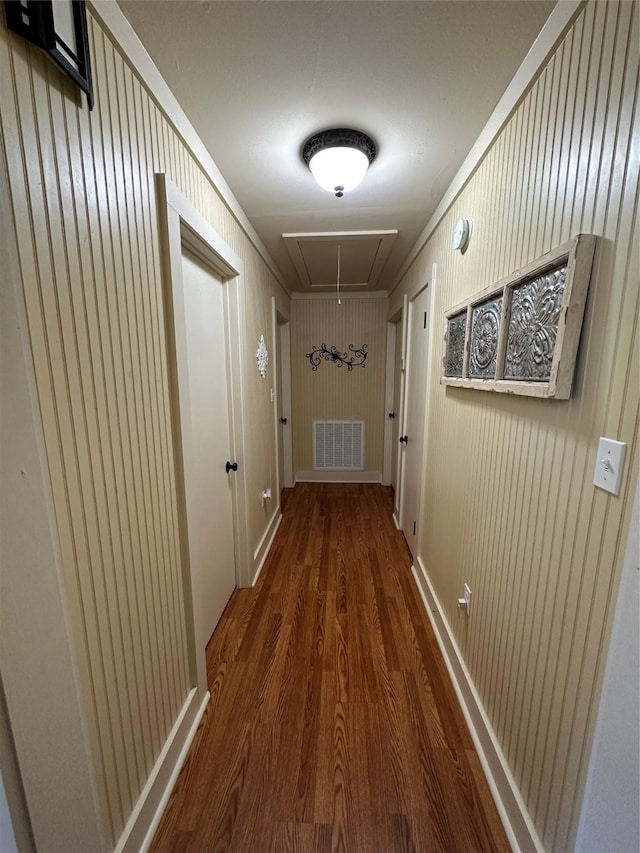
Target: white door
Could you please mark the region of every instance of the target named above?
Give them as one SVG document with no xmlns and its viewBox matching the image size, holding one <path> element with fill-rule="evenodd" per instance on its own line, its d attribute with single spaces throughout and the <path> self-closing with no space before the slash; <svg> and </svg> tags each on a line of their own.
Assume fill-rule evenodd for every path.
<svg viewBox="0 0 640 853">
<path fill-rule="evenodd" d="M 423 439 L 425 427 L 426 396 L 429 314 L 429 290 L 426 286 L 409 305 L 407 367 L 404 409 L 404 419 L 402 441 L 401 525 L 412 555 L 416 557 L 420 518 L 420 491 L 423 474 Z"/>
<path fill-rule="evenodd" d="M 207 644 L 236 585 L 232 503 L 233 471 L 227 473 L 225 465 L 230 459 L 230 444 L 225 334 L 224 285 L 211 270 L 184 250 L 182 259 L 186 356 L 189 381 L 190 446 L 184 456 L 188 535 L 197 651 L 202 650 Z"/>
<path fill-rule="evenodd" d="M 402 383 L 404 375 L 403 366 L 403 323 L 402 318 L 395 324 L 394 375 L 394 389 L 392 414 L 392 451 L 391 474 L 391 484 L 394 490 L 394 509 L 397 520 L 399 517 L 400 488 L 399 471 L 400 447 L 399 441 L 400 429 L 402 422 Z"/>
<path fill-rule="evenodd" d="M 279 439 L 281 440 L 282 459 L 281 468 L 283 478 L 280 483 L 280 488 L 290 488 L 294 486 L 293 475 L 291 408 L 291 379 L 290 356 L 290 321 L 280 322 L 278 332 L 278 376 L 279 380 L 280 416 L 285 419 L 285 423 L 277 422 L 280 429 Z"/>
<path fill-rule="evenodd" d="M 283 432 L 285 427 L 288 422 L 288 416 L 284 414 L 283 401 L 282 360 L 281 332 L 282 324 L 279 317 L 276 314 L 276 326 L 274 338 L 276 346 L 275 358 L 276 374 L 276 424 L 277 446 L 278 472 L 278 489 L 280 494 L 284 486 L 285 479 L 284 468 L 284 437 Z"/>
</svg>

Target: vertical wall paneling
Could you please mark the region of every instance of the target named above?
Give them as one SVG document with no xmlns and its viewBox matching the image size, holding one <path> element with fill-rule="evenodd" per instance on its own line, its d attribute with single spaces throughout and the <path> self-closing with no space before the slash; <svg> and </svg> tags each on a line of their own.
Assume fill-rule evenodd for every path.
<svg viewBox="0 0 640 853">
<path fill-rule="evenodd" d="M 404 293 L 414 294 L 436 261 L 440 280 L 435 292 L 435 329 L 447 308 L 579 233 L 596 233 L 599 239 L 571 400 L 553 403 L 516 398 L 496 400 L 490 395 L 439 386 L 440 352 L 433 358 L 425 481 L 425 503 L 418 555 L 443 611 L 543 848 L 550 850 L 571 848 L 599 697 L 602 660 L 631 508 L 627 484 L 636 482 L 638 426 L 638 315 L 639 269 L 637 219 L 640 161 L 638 4 L 624 2 L 588 3 L 528 92 L 391 297 L 392 308 Z M 591 485 L 598 439 L 602 434 L 627 442 L 629 449 L 621 497 L 608 496 Z M 453 223 L 463 215 L 474 221 L 472 241 L 464 256 L 449 247 Z M 457 617 L 456 601 L 466 580 L 474 591 L 474 611 L 465 629 Z"/>
<path fill-rule="evenodd" d="M 313 466 L 312 423 L 314 419 L 329 420 L 365 420 L 365 471 L 378 478 L 382 478 L 385 417 L 384 407 L 387 321 L 388 305 L 386 297 L 362 298 L 343 296 L 341 305 L 333 298 L 303 298 L 291 300 L 291 364 L 293 411 L 292 416 L 294 468 L 297 477 L 302 472 L 312 472 Z M 306 354 L 323 343 L 346 353 L 350 344 L 358 347 L 366 343 L 368 352 L 364 367 L 347 368 L 324 360 L 314 372 Z"/>
<path fill-rule="evenodd" d="M 79 669 L 91 730 L 97 778 L 114 847 L 122 836 L 191 693 L 177 507 L 155 173 L 164 171 L 246 264 L 247 316 L 242 318 L 242 344 L 254 350 L 238 356 L 251 384 L 245 457 L 249 494 L 274 486 L 275 433 L 258 426 L 273 414 L 269 391 L 274 381 L 256 379 L 252 370 L 258 335 L 263 332 L 273 353 L 270 327 L 271 297 L 283 298 L 279 284 L 159 106 L 91 14 L 88 23 L 96 103 L 90 114 L 73 84 L 37 51 L 0 25 L 0 120 L 34 364 L 72 632 L 79 651 Z M 263 540 L 268 524 L 258 498 L 249 518 L 248 538 L 254 549 Z"/>
</svg>

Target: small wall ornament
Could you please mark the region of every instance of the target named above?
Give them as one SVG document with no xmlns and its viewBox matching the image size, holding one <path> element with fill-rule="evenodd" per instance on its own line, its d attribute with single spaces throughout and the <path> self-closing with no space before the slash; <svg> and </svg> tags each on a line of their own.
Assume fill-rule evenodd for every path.
<svg viewBox="0 0 640 853">
<path fill-rule="evenodd" d="M 268 368 L 268 352 L 263 335 L 261 333 L 258 343 L 256 358 L 258 370 L 262 379 L 265 378 Z"/>
<path fill-rule="evenodd" d="M 311 352 L 307 353 L 305 357 L 309 359 L 311 367 L 315 373 L 323 360 L 334 364 L 341 368 L 345 364 L 350 373 L 354 367 L 365 367 L 365 363 L 367 355 L 367 344 L 357 347 L 352 344 L 349 345 L 348 352 L 343 353 L 334 346 L 328 347 L 325 342 L 318 346 L 313 346 Z"/>
</svg>

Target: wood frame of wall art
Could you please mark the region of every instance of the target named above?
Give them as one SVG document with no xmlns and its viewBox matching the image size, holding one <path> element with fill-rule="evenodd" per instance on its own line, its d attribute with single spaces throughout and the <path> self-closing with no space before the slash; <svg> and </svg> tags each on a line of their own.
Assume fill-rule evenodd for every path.
<svg viewBox="0 0 640 853">
<path fill-rule="evenodd" d="M 580 233 L 573 239 L 446 311 L 444 315 L 444 351 L 441 384 L 543 398 L 568 399 L 571 393 L 575 365 L 597 237 Z"/>
</svg>

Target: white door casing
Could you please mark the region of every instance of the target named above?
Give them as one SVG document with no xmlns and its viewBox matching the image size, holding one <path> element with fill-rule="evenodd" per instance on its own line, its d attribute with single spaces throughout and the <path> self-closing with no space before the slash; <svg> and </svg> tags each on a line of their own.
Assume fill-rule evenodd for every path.
<svg viewBox="0 0 640 853">
<path fill-rule="evenodd" d="M 288 419 L 283 412 L 282 386 L 281 327 L 280 320 L 276 315 L 274 326 L 275 356 L 275 362 L 276 384 L 275 390 L 276 396 L 276 404 L 275 421 L 277 461 L 277 495 L 273 495 L 279 502 L 281 490 L 284 486 L 284 437 L 283 432 L 285 427 L 288 423 Z M 286 417 L 286 424 L 282 422 Z"/>
<path fill-rule="evenodd" d="M 228 461 L 238 462 L 238 470 L 232 474 L 232 531 L 235 559 L 235 580 L 237 586 L 251 586 L 252 566 L 246 505 L 247 484 L 246 471 L 248 466 L 245 431 L 247 422 L 243 372 L 246 347 L 244 311 L 243 263 L 240 259 L 164 174 L 157 174 L 156 179 L 160 220 L 163 236 L 162 246 L 167 274 L 167 290 L 165 298 L 170 377 L 172 388 L 172 417 L 181 559 L 190 669 L 190 676 L 201 697 L 207 696 L 206 659 L 202 638 L 206 629 L 195 622 L 199 607 L 193 600 L 196 593 L 191 572 L 190 528 L 187 497 L 190 473 L 194 470 L 190 398 L 189 356 L 186 338 L 185 302 L 183 292 L 183 252 L 185 248 L 224 282 L 226 305 L 224 329 L 229 415 L 229 438 Z"/>
<path fill-rule="evenodd" d="M 418 527 L 420 519 L 421 487 L 423 476 L 423 457 L 427 388 L 431 290 L 427 284 L 410 303 L 407 324 L 408 340 L 406 362 L 407 367 L 406 388 L 402 435 L 408 439 L 402 446 L 402 477 L 401 488 L 402 492 L 400 524 L 414 559 L 417 555 Z"/>
<path fill-rule="evenodd" d="M 394 481 L 394 475 L 393 471 L 394 459 L 397 453 L 393 440 L 394 428 L 393 408 L 395 380 L 395 366 L 396 324 L 392 322 L 387 322 L 387 332 L 385 378 L 384 427 L 382 485 L 392 485 Z"/>
<path fill-rule="evenodd" d="M 409 307 L 408 297 L 405 293 L 403 297 L 403 305 L 400 313 L 396 320 L 397 327 L 396 336 L 394 394 L 394 411 L 396 415 L 394 421 L 393 438 L 396 449 L 392 483 L 394 490 L 394 507 L 393 518 L 397 528 L 402 529 L 401 519 L 403 494 L 402 485 L 403 463 L 404 458 L 399 441 L 404 429 L 406 397 L 406 380 L 408 324 L 407 320 Z"/>
<path fill-rule="evenodd" d="M 290 353 L 290 320 L 279 324 L 278 346 L 279 366 L 279 377 L 281 381 L 281 386 L 279 391 L 283 416 L 288 419 L 285 425 L 277 424 L 281 428 L 283 457 L 282 467 L 283 473 L 283 479 L 279 488 L 290 488 L 294 486 L 293 467 L 292 438 L 291 362 Z"/>
<path fill-rule="evenodd" d="M 275 362 L 275 393 L 276 397 L 275 418 L 277 466 L 277 488 L 278 494 L 273 496 L 279 501 L 281 492 L 284 487 L 293 487 L 291 425 L 291 390 L 289 333 L 290 325 L 289 319 L 277 310 L 275 297 L 272 297 L 272 325 L 275 348 L 274 358 Z"/>
<path fill-rule="evenodd" d="M 402 384 L 404 375 L 403 366 L 403 340 L 404 324 L 401 316 L 399 320 L 393 324 L 395 332 L 393 336 L 394 347 L 393 354 L 393 393 L 390 411 L 393 416 L 391 423 L 392 456 L 391 463 L 391 484 L 394 490 L 394 508 L 398 510 L 399 498 L 399 470 L 400 447 L 399 443 L 400 429 L 402 422 Z"/>
</svg>

